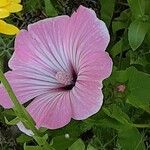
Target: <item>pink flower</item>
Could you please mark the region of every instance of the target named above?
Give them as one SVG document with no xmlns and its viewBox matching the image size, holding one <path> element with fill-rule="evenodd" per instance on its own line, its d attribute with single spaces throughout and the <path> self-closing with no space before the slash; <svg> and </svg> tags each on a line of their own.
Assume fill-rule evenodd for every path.
<svg viewBox="0 0 150 150">
<path fill-rule="evenodd" d="M 103 103 L 102 84 L 103 80 L 110 76 L 112 69 L 112 61 L 107 52 L 105 51 L 110 39 L 108 31 L 103 21 L 99 20 L 93 10 L 80 6 L 76 13 L 75 11 L 71 17 L 67 16 L 60 16 L 43 20 L 28 26 L 28 30 L 21 30 L 19 34 L 17 35 L 15 43 L 15 50 L 13 55 L 9 62 L 9 66 L 12 70 L 5 74 L 13 89 L 17 97 L 20 101 L 23 104 L 32 99 L 34 100 L 27 106 L 27 109 L 35 121 L 37 128 L 42 127 L 53 129 L 62 127 L 69 123 L 71 119 L 80 120 L 85 119 L 99 111 Z M 13 106 L 2 84 L 0 87 L 0 104 L 5 108 L 11 108 Z"/>
<path fill-rule="evenodd" d="M 126 88 L 124 84 L 121 84 L 117 86 L 117 91 L 123 93 L 124 92 Z"/>
</svg>

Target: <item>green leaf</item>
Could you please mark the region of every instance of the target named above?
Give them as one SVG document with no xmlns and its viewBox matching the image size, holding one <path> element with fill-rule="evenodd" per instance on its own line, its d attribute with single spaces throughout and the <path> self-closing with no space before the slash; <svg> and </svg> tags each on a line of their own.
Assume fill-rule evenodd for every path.
<svg viewBox="0 0 150 150">
<path fill-rule="evenodd" d="M 35 136 L 32 137 L 37 141 L 37 142 L 40 146 L 44 145 L 46 142 L 48 138 L 48 135 L 46 133 L 43 137 Z"/>
<path fill-rule="evenodd" d="M 87 150 L 98 150 L 96 149 L 91 145 L 89 144 L 87 148 Z"/>
<path fill-rule="evenodd" d="M 49 145 L 45 145 L 41 147 L 42 146 L 26 146 L 26 142 L 24 145 L 24 150 L 56 150 Z"/>
<path fill-rule="evenodd" d="M 40 147 L 38 146 L 28 146 L 24 145 L 24 150 L 44 150 Z"/>
<path fill-rule="evenodd" d="M 22 134 L 18 137 L 17 137 L 16 141 L 18 142 L 16 143 L 22 143 L 22 144 L 33 140 L 33 138 L 24 134 Z"/>
<path fill-rule="evenodd" d="M 119 30 L 122 29 L 127 28 L 129 24 L 131 16 L 131 14 L 129 10 L 130 9 L 125 9 L 127 10 L 122 11 L 119 17 L 115 18 L 113 22 L 112 21 L 112 25 L 113 33 L 114 33 Z"/>
<path fill-rule="evenodd" d="M 136 107 L 141 108 L 150 113 L 150 75 L 136 70 L 135 68 L 130 75 L 129 81 L 128 83 L 128 87 L 130 91 L 130 93 L 127 97 L 127 102 Z"/>
<path fill-rule="evenodd" d="M 6 124 L 9 125 L 15 125 L 21 120 L 17 117 L 14 119 L 10 121 L 8 121 L 6 117 L 4 117 L 5 121 Z"/>
<path fill-rule="evenodd" d="M 80 139 L 79 139 L 71 145 L 68 150 L 85 150 L 85 146 L 83 141 Z"/>
<path fill-rule="evenodd" d="M 121 21 L 113 21 L 112 24 L 113 33 L 114 33 L 119 30 L 122 29 L 126 28 L 127 27 L 126 23 L 125 23 Z"/>
<path fill-rule="evenodd" d="M 121 53 L 123 49 L 122 50 L 123 44 L 123 39 L 119 40 L 116 44 L 115 42 L 115 46 L 114 44 L 110 52 L 113 57 L 114 57 L 120 53 Z"/>
<path fill-rule="evenodd" d="M 144 0 L 145 2 L 145 7 L 146 5 L 145 11 L 146 16 L 147 15 L 150 15 L 150 0 Z M 149 17 L 150 17 L 150 16 L 149 16 Z"/>
<path fill-rule="evenodd" d="M 50 17 L 57 16 L 58 14 L 51 1 L 52 0 L 44 0 L 45 4 L 45 11 L 47 16 Z"/>
<path fill-rule="evenodd" d="M 113 14 L 114 9 L 115 5 L 115 0 L 106 0 L 108 1 L 104 0 L 100 0 L 101 6 L 101 19 L 105 22 L 108 27 L 109 27 Z"/>
<path fill-rule="evenodd" d="M 3 72 L 4 70 L 4 64 L 5 60 L 3 55 L 4 53 L 4 51 L 0 52 L 0 67 Z"/>
<path fill-rule="evenodd" d="M 140 65 L 144 67 L 147 67 L 145 66 L 149 65 L 149 63 L 146 57 L 146 55 L 141 54 L 143 53 L 140 54 L 135 51 L 130 50 L 128 53 L 129 53 L 130 57 L 130 65 L 136 65 L 134 64 Z"/>
<path fill-rule="evenodd" d="M 141 22 L 141 21 L 136 20 L 132 22 L 129 27 L 128 35 L 129 43 L 132 49 L 135 50 L 141 45 L 144 39 L 147 32 L 148 32 L 148 28 L 149 24 L 145 22 Z"/>
<path fill-rule="evenodd" d="M 113 57 L 114 57 L 120 53 L 126 51 L 128 49 L 129 49 L 128 41 L 127 40 L 126 36 L 123 36 L 125 37 L 121 39 L 116 43 L 114 43 L 116 44 L 112 46 L 114 47 L 112 47 L 110 52 Z"/>
<path fill-rule="evenodd" d="M 145 150 L 144 141 L 143 143 L 143 138 L 139 132 L 136 128 L 127 126 L 123 126 L 123 128 L 122 126 L 118 132 L 118 142 L 120 146 L 121 146 L 123 150 Z"/>
<path fill-rule="evenodd" d="M 130 125 L 130 119 L 129 118 L 117 105 L 113 104 L 108 107 L 103 108 L 103 111 L 110 117 L 117 120 L 119 122 L 123 124 Z"/>
<path fill-rule="evenodd" d="M 41 9 L 41 5 L 40 0 L 26 0 L 28 1 L 24 1 L 23 10 L 26 12 L 32 12 L 33 13 L 39 9 Z M 17 15 L 22 15 L 19 13 L 17 13 Z M 21 17 L 20 16 L 20 18 L 21 18 Z"/>
<path fill-rule="evenodd" d="M 145 0 L 127 0 L 132 12 L 132 14 L 134 18 L 138 18 L 144 16 L 145 12 Z"/>
<path fill-rule="evenodd" d="M 73 144 L 76 140 L 76 138 L 68 137 L 70 138 L 65 138 L 65 135 L 61 136 L 57 136 L 52 139 L 53 146 L 52 144 L 52 146 L 57 150 L 57 149 L 60 150 L 58 149 L 65 150 Z"/>
</svg>

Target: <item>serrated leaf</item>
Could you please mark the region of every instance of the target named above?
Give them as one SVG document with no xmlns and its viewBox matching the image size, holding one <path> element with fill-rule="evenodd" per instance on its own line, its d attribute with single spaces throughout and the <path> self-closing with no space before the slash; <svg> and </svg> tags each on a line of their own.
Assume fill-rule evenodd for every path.
<svg viewBox="0 0 150 150">
<path fill-rule="evenodd" d="M 68 150 L 85 150 L 85 146 L 83 141 L 80 139 L 79 139 L 71 145 Z"/>
<path fill-rule="evenodd" d="M 148 32 L 148 28 L 149 24 L 145 22 L 141 22 L 141 21 L 136 20 L 132 22 L 129 27 L 128 35 L 129 43 L 132 49 L 135 50 L 141 45 L 144 39 L 147 32 Z"/>
</svg>

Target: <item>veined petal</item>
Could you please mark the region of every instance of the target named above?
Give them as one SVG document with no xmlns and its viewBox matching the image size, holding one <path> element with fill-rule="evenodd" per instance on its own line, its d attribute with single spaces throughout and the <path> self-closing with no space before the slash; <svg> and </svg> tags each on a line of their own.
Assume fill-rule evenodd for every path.
<svg viewBox="0 0 150 150">
<path fill-rule="evenodd" d="M 94 114 L 98 112 L 100 109 L 102 105 L 103 101 L 103 95 L 101 90 L 102 88 L 102 83 L 101 83 L 98 81 L 87 81 L 81 82 L 83 81 L 78 81 L 75 86 L 70 93 L 71 105 L 73 113 L 72 118 L 77 120 L 81 120 L 85 119 Z"/>
<path fill-rule="evenodd" d="M 11 86 L 14 92 L 18 99 L 22 104 L 25 103 L 30 100 L 39 95 L 48 92 L 49 90 L 50 92 L 49 87 L 48 85 L 46 89 L 45 85 L 42 89 L 42 85 L 44 84 L 44 82 L 40 83 L 35 80 L 37 79 L 34 79 L 27 77 L 21 75 L 14 71 L 10 71 L 5 74 L 5 75 Z M 0 85 L 0 105 L 1 105 L 5 108 L 11 108 L 13 106 L 11 101 L 6 91 L 3 86 L 4 85 Z"/>
<path fill-rule="evenodd" d="M 69 93 L 67 92 L 55 92 L 50 93 L 47 93 L 40 96 L 36 98 L 35 99 L 27 108 L 31 116 L 32 116 L 36 123 L 37 128 L 43 127 L 51 129 L 56 129 L 64 126 L 69 123 L 71 119 L 72 113 L 70 102 Z"/>
<path fill-rule="evenodd" d="M 1 20 L 0 21 L 0 33 L 1 33 L 9 35 L 13 35 L 18 33 L 19 31 L 19 29 L 13 25 L 9 24 L 8 24 L 5 22 Z"/>
<path fill-rule="evenodd" d="M 17 35 L 15 43 L 15 50 L 13 55 L 9 62 L 9 66 L 13 71 L 9 75 L 6 76 L 10 82 L 14 91 L 21 103 L 25 103 L 30 99 L 35 98 L 29 105 L 27 109 L 35 121 L 38 128 L 43 127 L 54 129 L 65 126 L 72 118 L 79 120 L 85 119 L 94 114 L 101 108 L 103 102 L 102 85 L 102 81 L 110 75 L 112 68 L 112 61 L 105 50 L 110 39 L 108 31 L 104 23 L 96 17 L 96 14 L 90 9 L 80 6 L 78 10 L 71 17 L 65 16 L 60 16 L 43 20 L 28 26 L 28 31 L 23 30 Z M 4 107 L 8 108 L 12 106 L 8 101 L 8 97 L 5 93 L 3 87 L 0 87 L 0 98 L 1 96 L 0 102 Z M 69 79 L 69 85 L 65 86 L 61 84 L 63 79 L 67 79 L 67 75 L 72 75 Z M 61 72 L 60 76 L 56 80 L 56 74 Z"/>
<path fill-rule="evenodd" d="M 74 12 L 70 19 L 70 21 L 67 27 L 66 27 L 67 32 L 66 36 L 68 37 L 66 40 L 67 44 L 68 42 L 68 46 L 66 49 L 71 60 L 74 68 L 78 67 L 78 63 L 82 52 L 83 55 L 85 52 L 92 52 L 94 53 L 96 51 L 105 51 L 110 39 L 109 33 L 107 28 L 105 24 L 102 20 L 99 20 L 96 16 L 95 12 L 91 9 L 86 8 L 82 6 L 80 6 L 77 11 L 78 12 Z"/>
<path fill-rule="evenodd" d="M 69 60 L 67 56 L 65 44 L 66 45 L 65 41 L 65 37 L 66 27 L 68 23 L 69 19 L 69 17 L 64 15 L 65 16 L 59 16 L 52 18 L 46 19 L 33 24 L 29 25 L 28 30 L 33 38 L 38 42 L 38 45 L 40 45 L 42 49 L 43 55 L 45 55 L 55 64 L 55 68 L 56 68 L 63 71 L 68 71 L 68 68 L 70 68 L 70 65 Z"/>
<path fill-rule="evenodd" d="M 82 54 L 81 55 L 79 59 L 79 69 L 77 81 L 101 81 L 109 77 L 112 71 L 112 68 L 113 64 L 111 59 L 108 53 L 107 52 L 99 51 L 91 52 L 93 51 L 88 52 L 88 51 Z"/>
<path fill-rule="evenodd" d="M 15 43 L 15 51 L 9 63 L 10 68 L 15 69 L 24 64 L 24 65 L 33 62 L 42 65 L 46 67 L 44 68 L 49 68 L 55 72 L 60 71 L 67 71 L 71 68 L 69 60 L 66 53 L 66 48 L 64 47 L 65 33 L 64 35 L 65 29 L 65 25 L 66 27 L 69 17 L 67 16 L 63 16 L 61 17 L 57 17 L 43 20 L 31 25 L 28 27 L 28 31 L 23 30 L 17 35 Z"/>
<path fill-rule="evenodd" d="M 9 16 L 10 14 L 10 13 L 7 9 L 3 8 L 0 8 L 0 18 L 5 18 Z"/>
</svg>

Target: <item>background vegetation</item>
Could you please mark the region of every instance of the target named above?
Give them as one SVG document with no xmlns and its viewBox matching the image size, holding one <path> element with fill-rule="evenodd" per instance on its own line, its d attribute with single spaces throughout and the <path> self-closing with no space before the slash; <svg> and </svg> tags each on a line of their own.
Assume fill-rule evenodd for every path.
<svg viewBox="0 0 150 150">
<path fill-rule="evenodd" d="M 84 121 L 76 121 L 72 120 L 70 124 L 63 128 L 56 130 L 48 130 L 46 131 L 49 136 L 47 140 L 52 143 L 53 147 L 57 150 L 63 150 L 67 149 L 72 150 L 149 150 L 150 148 L 150 78 L 150 0 L 74 0 L 76 1 L 68 0 L 22 0 L 23 9 L 24 10 L 16 14 L 12 14 L 9 18 L 6 18 L 7 22 L 14 24 L 22 29 L 27 27 L 28 24 L 32 23 L 45 18 L 64 14 L 71 15 L 81 4 L 87 7 L 94 9 L 98 17 L 102 19 L 106 24 L 109 30 L 111 37 L 111 41 L 107 50 L 110 54 L 114 63 L 113 72 L 110 78 L 104 81 L 104 86 L 103 90 L 104 94 L 104 104 L 100 112 Z M 14 122 L 7 122 L 4 119 L 4 115 L 9 121 L 16 117 L 12 110 L 5 110 L 0 106 L 0 150 L 22 150 L 23 144 L 25 149 L 26 150 L 41 150 L 40 147 L 37 147 L 35 141 L 30 137 L 22 133 L 14 126 L 8 126 Z M 0 34 L 0 65 L 3 66 L 3 71 L 5 72 L 9 69 L 7 63 L 13 53 L 14 41 L 15 37 Z M 118 86 L 123 85 L 126 89 L 123 91 L 119 91 Z"/>
</svg>

